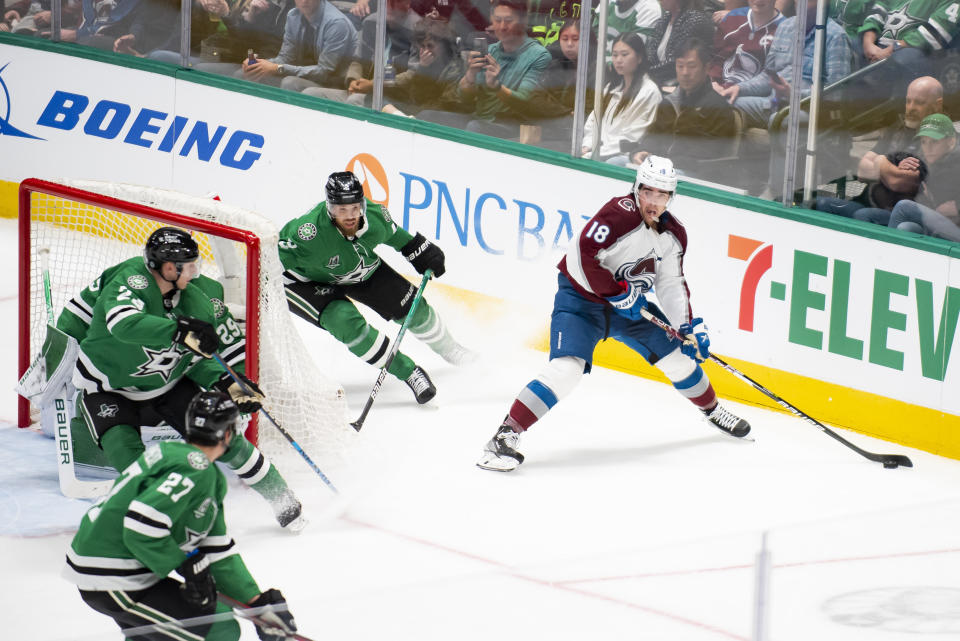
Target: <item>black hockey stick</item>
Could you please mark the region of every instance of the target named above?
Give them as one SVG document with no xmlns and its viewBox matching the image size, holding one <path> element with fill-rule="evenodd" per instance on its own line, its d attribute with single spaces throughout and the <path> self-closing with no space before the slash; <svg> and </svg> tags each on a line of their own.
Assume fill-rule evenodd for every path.
<svg viewBox="0 0 960 641">
<path fill-rule="evenodd" d="M 328 487 L 336 494 L 340 493 L 327 477 L 306 453 L 292 435 L 277 422 L 273 418 L 265 408 L 261 406 L 260 411 L 281 433 Z M 245 383 L 237 374 L 230 365 L 225 362 L 219 354 L 213 352 L 212 356 L 216 361 L 242 389 L 247 394 L 254 395 L 253 391 L 249 389 Z"/>
<path fill-rule="evenodd" d="M 235 609 L 237 615 L 254 623 L 255 625 L 270 628 L 275 628 L 276 626 L 258 615 L 265 611 L 265 607 L 250 606 L 232 598 L 218 591 L 217 595 L 220 602 Z M 286 635 L 285 639 L 292 639 L 296 641 L 313 641 L 309 638 L 295 632 Z"/>
<path fill-rule="evenodd" d="M 912 461 L 906 456 L 895 454 L 878 454 L 863 450 L 818 421 L 783 399 L 762 385 L 711 353 L 709 359 L 715 362 L 727 371 L 750 385 L 755 389 L 769 397 L 783 407 L 869 460 L 882 463 L 885 468 L 913 467 Z M 640 311 L 644 318 L 662 329 L 672 337 L 682 341 L 689 340 L 685 336 L 644 308 Z"/>
<path fill-rule="evenodd" d="M 421 299 L 425 288 L 433 273 L 432 269 L 427 269 L 424 273 L 419 287 L 409 310 L 403 322 L 392 347 L 367 400 L 359 418 L 350 424 L 356 431 L 360 431 L 386 376 L 388 369 L 399 350 L 399 346 L 403 337 Z"/>
</svg>

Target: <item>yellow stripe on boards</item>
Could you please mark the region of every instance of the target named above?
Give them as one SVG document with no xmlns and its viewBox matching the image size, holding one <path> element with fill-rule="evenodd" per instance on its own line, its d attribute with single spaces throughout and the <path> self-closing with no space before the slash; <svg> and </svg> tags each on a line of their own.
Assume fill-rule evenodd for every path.
<svg viewBox="0 0 960 641">
<path fill-rule="evenodd" d="M 731 358 L 718 354 L 726 362 L 813 418 L 829 426 L 836 426 L 955 459 L 960 459 L 960 417 L 951 414 L 781 370 Z M 631 349 L 614 340 L 605 340 L 598 344 L 594 354 L 595 365 L 659 381 L 669 385 L 668 379 Z M 718 395 L 732 400 L 792 414 L 768 397 L 714 363 L 708 361 L 703 366 Z M 545 329 L 544 334 L 530 343 L 531 348 L 549 352 L 549 331 Z"/>
</svg>

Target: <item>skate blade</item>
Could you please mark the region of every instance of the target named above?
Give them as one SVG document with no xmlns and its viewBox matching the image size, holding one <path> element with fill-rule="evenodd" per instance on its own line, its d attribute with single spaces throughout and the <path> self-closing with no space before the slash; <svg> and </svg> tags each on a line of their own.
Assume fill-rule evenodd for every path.
<svg viewBox="0 0 960 641">
<path fill-rule="evenodd" d="M 734 441 L 743 442 L 743 441 L 750 442 L 756 442 L 751 432 L 741 437 L 736 436 L 725 430 L 714 425 L 708 420 L 707 423 L 730 440 Z"/>
<path fill-rule="evenodd" d="M 299 516 L 282 528 L 286 531 L 295 534 L 300 534 L 310 522 L 302 516 Z"/>
<path fill-rule="evenodd" d="M 484 457 L 476 463 L 479 468 L 492 471 L 508 472 L 517 468 L 520 464 L 517 460 L 510 457 L 502 457 L 492 453 L 485 453 Z"/>
</svg>

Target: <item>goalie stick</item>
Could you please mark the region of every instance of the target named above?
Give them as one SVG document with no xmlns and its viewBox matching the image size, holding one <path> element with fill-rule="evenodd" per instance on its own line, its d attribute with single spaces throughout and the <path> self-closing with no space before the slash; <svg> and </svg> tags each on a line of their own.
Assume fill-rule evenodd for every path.
<svg viewBox="0 0 960 641">
<path fill-rule="evenodd" d="M 58 476 L 61 493 L 68 498 L 83 499 L 97 498 L 108 493 L 113 484 L 113 480 L 83 480 L 77 479 L 71 428 L 71 418 L 67 410 L 69 404 L 67 384 L 63 384 L 50 401 L 53 405 L 53 411 L 55 415 L 55 434 Z M 49 268 L 49 248 L 43 247 L 38 252 L 40 261 L 47 318 L 47 336 L 45 340 L 45 348 L 56 333 L 68 340 L 74 340 L 56 328 L 54 315 Z M 29 377 L 34 367 L 41 366 L 44 355 L 43 350 L 33 365 L 22 378 Z"/>
<path fill-rule="evenodd" d="M 261 406 L 260 411 L 280 432 L 320 478 L 335 494 L 339 494 L 338 490 L 327 477 L 306 453 L 299 444 L 288 431 L 283 428 L 270 414 L 265 408 Z M 219 354 L 215 353 L 212 356 L 217 363 L 225 370 L 234 382 L 238 384 L 245 393 L 253 395 L 253 391 L 249 389 L 242 379 L 240 378 L 231 366 L 225 362 Z"/>
<path fill-rule="evenodd" d="M 432 269 L 427 269 L 424 273 L 421 282 L 408 312 L 403 322 L 392 347 L 367 400 L 359 418 L 350 425 L 359 432 L 385 379 L 388 369 L 399 350 L 399 346 L 409 324 L 423 295 L 424 290 L 433 273 Z"/>
<path fill-rule="evenodd" d="M 885 468 L 913 467 L 912 461 L 906 456 L 894 454 L 877 454 L 862 449 L 785 400 L 759 383 L 713 354 L 709 354 L 709 359 L 715 362 L 727 371 L 767 396 L 792 413 L 813 425 L 823 432 L 869 460 L 882 463 Z M 692 339 L 685 336 L 643 307 L 641 314 L 646 320 L 659 327 L 672 337 L 684 342 Z"/>
</svg>

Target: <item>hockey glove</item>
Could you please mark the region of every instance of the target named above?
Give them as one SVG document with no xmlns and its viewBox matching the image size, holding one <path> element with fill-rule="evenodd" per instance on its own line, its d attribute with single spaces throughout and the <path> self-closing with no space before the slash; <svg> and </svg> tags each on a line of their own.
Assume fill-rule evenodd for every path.
<svg viewBox="0 0 960 641">
<path fill-rule="evenodd" d="M 279 590 L 272 588 L 261 594 L 248 604 L 253 608 L 257 608 L 256 616 L 260 620 L 256 624 L 259 638 L 263 641 L 283 641 L 291 636 L 297 629 L 294 618 L 287 608 L 287 604 L 282 594 Z"/>
<path fill-rule="evenodd" d="M 212 609 L 215 605 L 217 596 L 215 582 L 209 570 L 210 561 L 203 552 L 193 551 L 176 571 L 184 578 L 184 583 L 180 588 L 182 598 L 190 605 L 200 609 Z"/>
<path fill-rule="evenodd" d="M 242 413 L 251 414 L 256 412 L 261 409 L 265 396 L 256 383 L 255 383 L 237 371 L 236 375 L 245 385 L 240 385 L 227 373 L 217 381 L 214 386 L 218 389 L 229 394 Z"/>
<path fill-rule="evenodd" d="M 412 240 L 401 249 L 401 253 L 413 266 L 419 274 L 424 274 L 427 269 L 431 269 L 435 277 L 441 277 L 445 271 L 445 259 L 443 251 L 437 246 L 428 241 L 422 234 L 417 233 Z"/>
<path fill-rule="evenodd" d="M 189 317 L 179 317 L 177 321 L 177 325 L 173 341 L 186 347 L 191 351 L 205 358 L 210 358 L 219 346 L 219 339 L 213 325 L 202 320 Z"/>
<path fill-rule="evenodd" d="M 641 312 L 647 305 L 647 301 L 639 289 L 631 284 L 627 283 L 625 292 L 619 295 L 607 298 L 607 300 L 618 314 L 631 320 L 635 321 L 642 318 Z"/>
<path fill-rule="evenodd" d="M 693 318 L 689 323 L 685 323 L 680 326 L 679 332 L 686 337 L 681 346 L 682 353 L 691 358 L 699 362 L 705 361 L 710 355 L 709 349 L 710 341 L 707 333 L 707 329 L 701 318 Z"/>
</svg>

